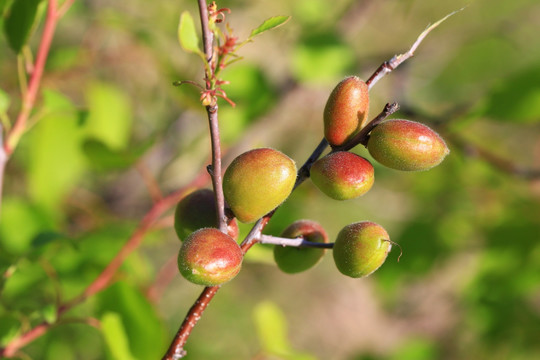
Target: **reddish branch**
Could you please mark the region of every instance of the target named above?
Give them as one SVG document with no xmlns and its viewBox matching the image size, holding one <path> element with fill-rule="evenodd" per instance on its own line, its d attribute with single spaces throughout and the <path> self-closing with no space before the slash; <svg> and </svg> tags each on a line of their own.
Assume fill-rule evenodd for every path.
<svg viewBox="0 0 540 360">
<path fill-rule="evenodd" d="M 49 0 L 47 14 L 43 31 L 33 70 L 29 81 L 28 88 L 22 100 L 21 108 L 16 121 L 11 131 L 7 134 L 4 149 L 8 157 L 11 155 L 19 140 L 26 129 L 27 121 L 35 103 L 43 73 L 45 65 L 47 59 L 57 23 L 60 18 L 57 9 L 57 0 Z"/>
<path fill-rule="evenodd" d="M 202 170 L 199 175 L 186 186 L 167 196 L 156 202 L 140 222 L 137 228 L 117 254 L 103 271 L 98 276 L 81 294 L 70 301 L 60 306 L 57 311 L 57 318 L 59 319 L 66 312 L 112 284 L 115 275 L 122 264 L 129 255 L 140 246 L 146 234 L 160 218 L 163 214 L 176 204 L 179 200 L 195 187 L 200 187 L 207 183 L 207 174 Z M 0 357 L 9 357 L 15 355 L 18 350 L 47 332 L 49 328 L 56 324 L 43 322 L 13 340 L 4 348 L 0 349 Z"/>
<path fill-rule="evenodd" d="M 213 100 L 211 105 L 206 106 L 209 124 L 212 153 L 212 164 L 210 173 L 212 180 L 213 188 L 215 196 L 217 209 L 218 227 L 222 232 L 227 233 L 227 219 L 225 215 L 225 203 L 222 186 L 221 146 L 220 141 L 218 115 L 218 104 Z M 214 38 L 213 32 L 209 28 L 209 23 L 208 8 L 206 0 L 199 0 L 198 3 L 202 30 L 203 42 L 203 47 L 207 63 L 210 65 L 213 60 L 214 54 L 214 50 L 213 46 Z M 213 91 L 214 83 L 213 79 L 215 69 L 211 66 L 207 66 L 205 75 L 206 91 Z"/>
</svg>

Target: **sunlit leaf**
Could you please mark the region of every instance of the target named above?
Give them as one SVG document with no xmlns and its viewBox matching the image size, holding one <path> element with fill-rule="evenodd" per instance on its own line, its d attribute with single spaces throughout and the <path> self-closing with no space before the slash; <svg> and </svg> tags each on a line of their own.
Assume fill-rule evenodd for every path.
<svg viewBox="0 0 540 360">
<path fill-rule="evenodd" d="M 17 53 L 19 53 L 28 40 L 32 27 L 36 19 L 37 11 L 41 0 L 19 0 L 14 2 L 9 11 L 4 23 L 4 31 L 10 47 Z"/>
<path fill-rule="evenodd" d="M 44 105 L 46 114 L 23 140 L 29 148 L 28 191 L 34 201 L 50 210 L 58 208 L 61 204 L 61 200 L 74 186 L 86 167 L 84 158 L 79 148 L 84 129 L 78 124 L 78 117 L 76 109 L 69 99 L 58 92 L 50 91 L 44 91 Z"/>
<path fill-rule="evenodd" d="M 119 360 L 133 360 L 135 359 L 130 351 L 128 338 L 121 318 L 118 314 L 111 312 L 106 312 L 101 319 L 101 329 L 107 345 L 114 359 Z"/>
<path fill-rule="evenodd" d="M 287 324 L 285 316 L 279 307 L 272 302 L 266 301 L 258 304 L 253 311 L 253 315 L 259 339 L 261 343 L 263 350 L 270 353 L 288 353 L 291 349 L 291 347 L 287 337 Z"/>
<path fill-rule="evenodd" d="M 163 327 L 153 307 L 143 295 L 137 290 L 124 282 L 119 282 L 98 295 L 98 312 L 104 314 L 112 312 L 117 313 L 125 328 L 125 334 L 129 342 L 129 348 L 134 357 L 140 360 L 150 360 L 158 358 L 162 355 L 163 347 L 167 338 L 164 333 Z"/>
<path fill-rule="evenodd" d="M 6 252 L 17 255 L 25 253 L 31 246 L 32 241 L 37 234 L 50 226 L 49 221 L 40 208 L 31 204 L 27 201 L 17 198 L 7 197 L 2 200 L 2 215 L 0 218 L 0 247 L 2 252 Z"/>
<path fill-rule="evenodd" d="M 0 91 L 0 114 L 5 113 L 7 110 L 10 104 L 10 98 L 8 94 L 4 91 L 1 88 Z"/>
<path fill-rule="evenodd" d="M 188 11 L 184 11 L 181 15 L 178 30 L 178 37 L 180 44 L 184 50 L 188 52 L 201 53 L 201 51 L 199 48 L 199 40 L 196 29 L 194 21 L 191 15 Z"/>
<path fill-rule="evenodd" d="M 112 149 L 124 149 L 128 144 L 131 134 L 132 120 L 132 105 L 131 100 L 123 90 L 114 85 L 100 82 L 93 82 L 87 87 L 85 95 L 89 112 L 88 117 L 85 122 L 86 126 L 85 134 L 100 140 Z"/>
<path fill-rule="evenodd" d="M 250 37 L 251 38 L 264 32 L 275 28 L 287 22 L 291 17 L 292 16 L 274 16 L 264 21 L 264 22 L 251 32 Z"/>
</svg>

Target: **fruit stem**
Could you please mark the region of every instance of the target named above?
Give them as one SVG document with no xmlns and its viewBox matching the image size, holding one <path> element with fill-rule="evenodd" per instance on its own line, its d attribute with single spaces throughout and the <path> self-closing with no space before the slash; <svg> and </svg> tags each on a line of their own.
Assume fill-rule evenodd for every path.
<svg viewBox="0 0 540 360">
<path fill-rule="evenodd" d="M 270 244 L 283 246 L 298 247 L 324 248 L 329 249 L 333 248 L 334 243 L 324 243 L 307 241 L 303 237 L 293 238 L 295 239 L 289 238 L 278 237 L 270 235 L 264 235 L 264 234 L 260 236 L 259 241 L 262 244 Z"/>
<path fill-rule="evenodd" d="M 335 147 L 332 148 L 332 152 L 342 151 L 346 151 L 351 149 L 359 144 L 366 146 L 369 139 L 369 134 L 374 128 L 388 117 L 394 113 L 399 110 L 399 104 L 395 102 L 393 103 L 387 103 L 382 111 L 371 121 L 356 135 L 349 141 L 341 146 Z"/>
<path fill-rule="evenodd" d="M 329 144 L 324 137 L 319 144 L 306 161 L 298 171 L 296 183 L 295 184 L 293 190 L 295 189 L 304 181 L 310 176 L 310 169 L 314 162 L 319 159 L 322 154 L 328 146 Z"/>
</svg>

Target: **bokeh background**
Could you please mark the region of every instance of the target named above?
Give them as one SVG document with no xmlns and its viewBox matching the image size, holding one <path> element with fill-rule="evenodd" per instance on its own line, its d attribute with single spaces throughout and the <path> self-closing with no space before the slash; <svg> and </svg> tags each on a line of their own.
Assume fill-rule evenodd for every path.
<svg viewBox="0 0 540 360">
<path fill-rule="evenodd" d="M 540 4 L 535 0 L 488 0 L 441 2 L 424 0 L 353 1 L 349 0 L 247 1 L 219 1 L 218 6 L 233 10 L 225 17 L 241 40 L 270 15 L 293 15 L 288 24 L 260 36 L 238 52 L 244 59 L 223 72 L 231 84 L 224 87 L 236 108 L 220 102 L 220 117 L 226 164 L 243 151 L 260 146 L 276 147 L 302 164 L 322 138 L 322 113 L 329 91 L 347 74 L 366 79 L 384 61 L 407 50 L 424 28 L 454 10 L 468 6 L 431 33 L 410 60 L 378 83 L 371 92 L 371 117 L 377 114 L 386 102 L 398 101 L 403 109 L 393 116 L 423 122 L 440 131 L 452 152 L 441 165 L 427 172 L 404 174 L 375 164 L 376 182 L 371 191 L 359 199 L 339 203 L 326 197 L 307 180 L 275 215 L 265 232 L 277 235 L 295 219 L 308 218 L 321 222 L 332 239 L 348 223 L 369 219 L 383 225 L 404 251 L 400 260 L 396 248 L 376 274 L 364 279 L 349 279 L 338 273 L 329 252 L 316 268 L 294 276 L 281 273 L 273 263 L 271 247 L 257 246 L 248 254 L 241 275 L 222 288 L 195 329 L 187 345 L 188 359 L 336 359 L 359 360 L 392 359 L 540 359 L 540 182 L 532 169 L 540 169 Z M 57 305 L 80 293 L 105 267 L 128 238 L 153 203 L 144 179 L 153 178 L 164 194 L 186 185 L 208 164 L 209 150 L 206 116 L 195 87 L 172 87 L 173 80 L 202 80 L 200 59 L 181 50 L 176 34 L 180 12 L 187 9 L 197 18 L 196 1 L 77 1 L 58 25 L 34 118 L 39 120 L 26 134 L 7 167 L 0 224 L 0 347 L 43 320 L 54 322 Z M 46 334 L 21 350 L 19 359 L 159 359 L 201 289 L 175 274 L 169 284 L 162 269 L 181 246 L 172 229 L 172 209 L 123 265 L 113 285 L 71 310 Z M 20 103 L 16 58 L 2 33 L 0 37 L 0 88 L 12 101 L 7 113 L 14 119 Z M 43 22 L 38 23 L 29 45 L 35 50 Z M 353 150 L 371 160 L 364 148 Z M 168 285 L 156 292 L 155 282 Z"/>
</svg>

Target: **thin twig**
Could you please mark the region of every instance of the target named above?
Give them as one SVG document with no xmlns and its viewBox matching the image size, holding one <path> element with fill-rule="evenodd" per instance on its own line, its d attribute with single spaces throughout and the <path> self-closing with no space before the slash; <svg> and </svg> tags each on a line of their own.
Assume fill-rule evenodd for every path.
<svg viewBox="0 0 540 360">
<path fill-rule="evenodd" d="M 418 37 L 415 42 L 405 54 L 396 55 L 389 60 L 384 62 L 372 75 L 366 82 L 370 90 L 382 77 L 394 70 L 402 63 L 414 55 L 414 53 L 418 47 L 428 34 L 437 27 L 443 22 L 451 16 L 464 9 L 462 8 L 451 13 L 447 15 L 438 21 L 431 25 L 426 28 Z"/>
<path fill-rule="evenodd" d="M 301 237 L 292 239 L 290 238 L 286 238 L 263 234 L 260 237 L 259 242 L 262 244 L 270 244 L 282 246 L 295 247 L 323 248 L 328 249 L 333 248 L 334 244 L 332 243 L 325 243 L 308 241 Z"/>
<path fill-rule="evenodd" d="M 28 88 L 22 100 L 21 110 L 13 127 L 7 136 L 4 146 L 6 154 L 10 156 L 17 144 L 20 138 L 26 129 L 26 123 L 29 117 L 31 111 L 35 103 L 40 84 L 43 74 L 45 65 L 53 38 L 56 26 L 59 19 L 57 11 L 57 0 L 49 0 L 47 13 L 44 27 L 39 47 L 33 72 L 29 81 Z"/>
<path fill-rule="evenodd" d="M 294 188 L 295 189 L 304 181 L 310 176 L 310 169 L 314 162 L 319 159 L 322 154 L 329 145 L 326 139 L 324 137 L 308 159 L 302 166 L 298 171 L 298 174 Z"/>
<path fill-rule="evenodd" d="M 150 285 L 146 291 L 146 296 L 152 303 L 157 303 L 162 296 L 165 290 L 171 281 L 178 275 L 177 254 L 173 254 L 161 268 L 156 276 L 154 282 Z"/>
<path fill-rule="evenodd" d="M 540 169 L 528 168 L 517 164 L 508 159 L 501 157 L 482 147 L 453 134 L 454 135 L 447 135 L 444 137 L 456 145 L 462 148 L 465 154 L 471 156 L 475 156 L 483 160 L 500 171 L 501 171 L 510 175 L 527 180 L 533 180 L 540 179 Z"/>
<path fill-rule="evenodd" d="M 143 180 L 154 203 L 160 201 L 163 197 L 161 190 L 158 183 L 148 167 L 143 160 L 136 162 L 135 167 L 138 172 Z"/>
<path fill-rule="evenodd" d="M 47 322 L 43 322 L 30 330 L 12 340 L 5 348 L 0 348 L 0 358 L 7 357 L 5 358 L 13 357 L 18 351 L 20 349 L 46 333 L 53 325 Z"/>
<path fill-rule="evenodd" d="M 129 254 L 139 247 L 145 235 L 152 227 L 155 222 L 160 218 L 162 214 L 173 206 L 194 187 L 201 187 L 206 181 L 206 176 L 202 171 L 190 184 L 169 195 L 153 205 L 152 209 L 144 216 L 136 230 L 112 260 L 97 278 L 78 296 L 68 303 L 63 306 L 70 308 L 77 304 L 82 302 L 96 293 L 101 291 L 110 285 L 117 271 Z"/>
</svg>

